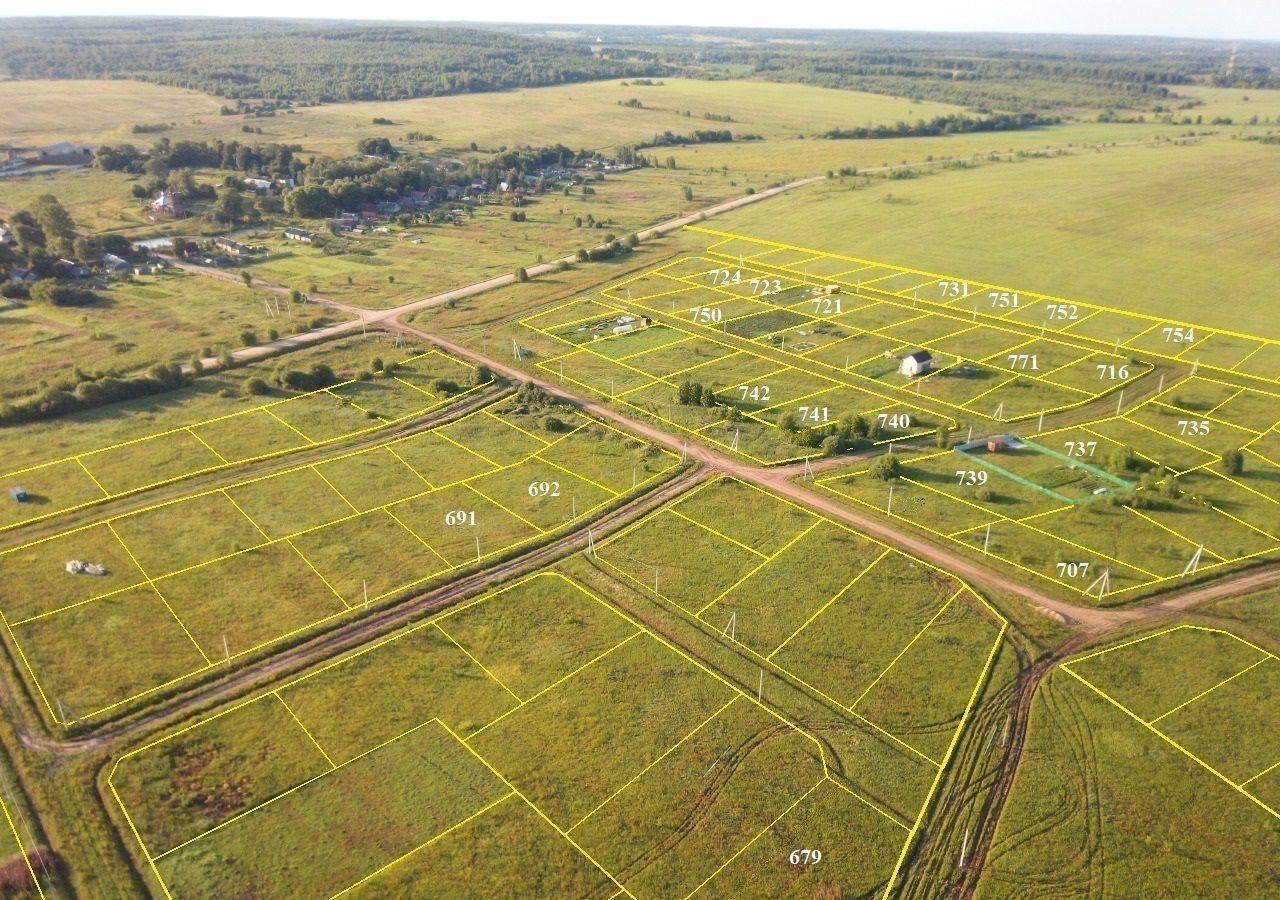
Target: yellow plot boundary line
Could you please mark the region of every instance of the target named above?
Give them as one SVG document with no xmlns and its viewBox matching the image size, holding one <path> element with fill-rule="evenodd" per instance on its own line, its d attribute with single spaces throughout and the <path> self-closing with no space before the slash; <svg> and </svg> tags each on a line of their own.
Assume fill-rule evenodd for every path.
<svg viewBox="0 0 1280 900">
<path fill-rule="evenodd" d="M 747 645 L 734 640 L 733 644 L 777 674 L 790 679 L 848 713 L 901 748 L 936 767 L 939 763 L 858 712 L 827 694 L 789 670 L 777 665 L 772 659 L 757 652 Z M 925 560 L 907 555 L 872 537 L 865 535 L 837 521 L 814 513 L 786 498 L 775 495 L 755 485 L 750 486 L 777 501 L 799 510 L 817 520 L 793 539 L 788 544 L 825 522 L 853 535 L 866 542 L 894 552 L 926 568 L 931 569 L 966 587 L 963 581 L 945 570 Z M 711 628 L 715 626 L 640 580 L 630 572 L 610 562 L 606 557 L 597 555 L 597 559 L 612 570 L 645 591 L 661 599 L 680 615 Z M 611 537 L 599 546 L 602 550 L 645 525 L 677 503 L 682 503 L 714 484 L 729 481 L 746 484 L 731 476 L 726 476 L 718 481 L 709 482 L 693 490 L 686 496 L 664 507 L 660 511 L 634 523 Z M 1003 627 L 1008 624 L 1003 616 L 974 591 L 970 591 Z M 853 582 L 838 592 L 843 593 Z M 782 547 L 776 552 L 780 553 L 787 547 Z"/>
<path fill-rule="evenodd" d="M 472 598 L 425 621 L 408 626 L 382 638 L 358 648 L 273 688 L 236 703 L 209 716 L 195 721 L 126 752 L 116 759 L 107 777 L 107 783 L 133 834 L 167 897 L 171 897 L 154 864 L 157 857 L 150 853 L 114 783 L 115 774 L 121 765 L 131 758 L 234 713 L 254 703 L 266 700 L 269 696 L 285 691 L 310 679 L 431 626 L 436 623 L 538 579 L 550 578 L 600 603 L 616 615 L 634 625 L 625 617 L 573 581 L 556 572 L 543 571 L 530 574 L 498 590 Z M 392 739 L 353 757 L 347 764 L 396 739 Z M 420 724 L 411 731 L 437 720 L 433 719 Z"/>
<path fill-rule="evenodd" d="M 951 334 L 933 338 L 929 341 L 915 342 L 916 346 L 929 347 L 932 343 L 977 327 L 983 327 L 993 330 L 1007 333 L 1013 336 L 1014 344 L 990 355 L 987 359 L 993 359 L 1010 349 L 1039 341 L 1059 344 L 1083 355 L 1073 362 L 1065 365 L 1074 365 L 1086 359 L 1102 355 L 1117 359 L 1125 358 L 1114 350 L 1103 350 L 1066 341 L 1047 334 L 1033 335 L 998 324 L 999 318 L 992 322 L 991 317 L 984 315 L 984 323 L 975 325 L 966 318 L 962 318 L 956 308 L 944 305 L 931 311 L 927 310 L 907 320 L 890 325 L 867 329 L 847 321 L 843 316 L 856 314 L 859 309 L 833 316 L 812 315 L 797 308 L 807 301 L 801 300 L 779 308 L 785 309 L 805 317 L 809 323 L 836 321 L 846 327 L 853 327 L 878 336 L 884 339 L 901 342 L 901 338 L 889 333 L 885 333 L 882 329 L 895 327 L 932 316 L 963 324 L 965 327 Z M 1083 394 L 1093 400 L 1101 398 L 1121 388 L 1126 384 L 1151 371 L 1153 367 L 1143 362 L 1144 371 L 1127 379 L 1122 380 L 1099 391 L 1090 392 L 1062 382 L 1040 377 L 1031 372 L 1017 371 L 1001 367 L 1002 371 L 1012 371 L 1016 374 L 1033 380 L 1051 387 Z M 746 297 L 734 295 L 736 299 L 757 303 L 765 307 L 760 312 L 731 317 L 728 321 L 736 321 L 771 311 L 771 308 L 757 297 Z M 644 302 L 646 298 L 627 298 L 627 302 L 643 306 L 656 313 L 667 312 Z M 966 410 L 966 406 L 937 398 L 929 398 L 936 402 L 954 410 Z M 616 296 L 616 288 L 638 279 L 634 277 L 607 289 L 606 292 L 612 291 L 615 299 L 622 303 L 622 298 Z M 887 304 L 891 306 L 900 307 L 904 305 L 893 301 L 871 299 L 871 303 L 879 305 Z M 1033 413 L 1027 416 L 1002 418 L 997 421 L 1013 422 L 1029 418 Z M 686 257 L 678 261 L 666 264 L 662 268 L 668 268 L 698 257 Z M 692 287 L 706 287 L 689 280 L 690 276 L 678 276 Z M 800 281 L 791 287 L 811 284 L 813 279 Z M 1068 404 L 1048 411 L 1057 411 L 1070 408 L 1074 405 Z M 795 272 L 783 268 L 787 277 L 797 277 Z M 759 335 L 755 338 L 743 338 L 753 342 L 758 342 Z M 794 327 L 802 327 L 797 325 L 781 329 L 779 331 L 787 331 Z M 898 297 L 901 295 L 890 292 L 880 292 Z M 776 269 L 783 267 L 766 263 Z M 863 378 L 858 373 L 854 372 L 854 377 Z M 849 370 L 838 370 L 847 374 Z M 874 379 L 867 379 L 875 383 L 879 383 Z M 905 393 L 905 388 L 897 388 L 901 391 Z M 803 358 L 807 358 L 804 353 L 799 355 Z M 864 299 L 855 294 L 855 298 Z M 968 403 L 978 398 L 972 398 Z M 929 300 L 930 305 L 935 306 Z"/>
<path fill-rule="evenodd" d="M 950 607 L 955 600 L 966 588 L 961 588 L 947 598 L 919 631 L 906 643 L 895 657 L 882 669 L 853 702 L 850 706 L 855 708 L 875 687 L 884 677 L 925 633 Z"/>
<path fill-rule="evenodd" d="M 157 579 L 151 578 L 135 560 L 134 562 L 144 580 L 112 592 L 29 618 L 16 624 L 20 626 L 37 618 L 44 618 L 142 586 L 149 585 L 156 593 L 205 661 L 206 665 L 175 677 L 161 684 L 156 685 L 85 714 L 79 719 L 87 719 L 103 714 L 153 692 L 164 689 L 185 680 L 199 675 L 223 664 L 222 660 L 215 661 L 209 658 L 190 634 L 185 625 L 173 610 L 154 581 L 174 577 L 200 568 L 209 567 L 233 557 L 278 544 L 287 543 L 293 550 L 320 578 L 346 608 L 334 613 L 303 625 L 285 634 L 277 636 L 246 649 L 237 651 L 232 657 L 237 658 L 250 654 L 312 628 L 317 628 L 355 609 L 349 604 L 329 581 L 293 542 L 294 538 L 335 525 L 380 512 L 385 512 L 395 521 L 399 521 L 390 511 L 381 507 L 375 507 L 368 510 L 354 512 L 348 516 L 263 543 L 258 545 L 161 576 Z M 448 573 L 473 564 L 539 538 L 549 532 L 527 522 L 537 533 L 520 539 L 510 544 L 499 547 L 482 554 L 478 560 L 467 559 L 456 564 L 449 564 L 434 548 L 427 544 L 429 550 L 446 563 L 446 568 L 434 571 L 424 576 L 393 587 L 369 599 L 374 603 Z M 566 440 L 579 431 L 592 425 L 598 426 L 633 440 L 639 439 L 608 424 L 592 418 L 580 412 L 573 413 L 585 421 L 582 425 L 558 437 L 553 441 L 535 451 L 530 457 L 507 466 L 502 466 L 492 471 L 482 472 L 454 483 L 463 485 L 474 490 L 467 482 L 519 464 L 530 459 L 541 459 L 540 454 Z M 52 721 L 66 726 L 77 720 L 66 721 L 53 709 L 26 654 L 13 631 L 13 627 L 6 619 L 5 624 L 11 641 L 18 650 L 29 675 L 45 703 L 46 709 Z M 94 523 L 64 532 L 4 551 L 6 553 L 61 536 L 106 524 L 114 535 L 115 529 L 109 524 L 121 515 L 96 523 Z M 668 466 L 636 484 L 630 491 L 639 491 L 656 479 L 660 478 L 675 466 L 674 455 L 664 450 L 661 455 L 669 462 Z M 628 490 L 617 492 L 609 490 L 609 495 L 599 503 L 582 511 L 579 516 L 590 516 L 603 507 L 629 492 Z M 225 488 L 217 488 L 189 497 L 180 497 L 155 506 L 166 506 L 199 496 L 222 492 Z M 411 497 L 398 499 L 384 506 L 390 506 L 433 493 L 454 485 L 445 485 L 440 488 L 422 492 Z M 518 519 L 522 518 L 502 504 L 489 498 L 485 498 L 497 508 L 504 511 Z M 293 470 L 286 471 L 248 480 L 248 483 L 283 474 Z M 117 533 L 116 539 L 132 558 L 132 554 Z M 358 451 L 345 456 L 349 456 L 362 452 L 373 452 L 381 446 Z M 413 536 L 421 542 L 426 544 L 412 529 L 408 529 Z M 313 463 L 297 467 L 299 469 L 313 468 Z M 147 510 L 144 508 L 124 515 L 130 515 Z M 402 439 L 407 439 L 418 436 L 413 435 Z M 477 490 L 477 495 L 483 497 Z"/>
<path fill-rule="evenodd" d="M 371 881 L 402 862 L 492 810 L 518 794 L 513 791 L 509 792 L 433 836 L 426 841 L 366 875 L 354 883 L 343 888 L 331 896 L 329 900 L 335 900 Z"/>
<path fill-rule="evenodd" d="M 663 376 L 654 376 L 644 370 L 592 350 L 588 345 L 571 343 L 559 335 L 527 325 L 527 319 L 521 322 L 546 337 L 571 347 L 570 352 L 534 364 L 541 370 L 599 396 L 620 403 L 644 416 L 653 418 L 667 426 L 710 442 L 723 449 L 762 465 L 800 461 L 813 454 L 796 455 L 782 460 L 767 460 L 741 449 L 735 450 L 727 444 L 710 437 L 647 408 L 636 405 L 625 399 L 626 395 L 663 384 L 673 387 L 672 377 L 736 355 L 743 355 L 780 368 L 776 372 L 790 371 L 829 382 L 831 389 L 843 388 L 883 401 L 887 405 L 899 404 L 918 414 L 949 419 L 952 427 L 956 427 L 956 420 L 896 395 L 884 393 L 885 389 L 872 379 L 860 378 L 869 384 L 852 384 L 821 371 L 815 371 L 793 362 L 807 363 L 845 375 L 840 369 L 784 351 L 775 351 L 788 358 L 781 361 L 766 355 L 754 347 L 744 349 L 715 336 L 714 328 L 705 333 L 687 330 L 683 322 L 677 325 L 667 321 L 655 322 L 655 327 L 661 327 L 731 351 L 727 356 L 705 361 Z M 642 377 L 646 383 L 619 393 L 610 393 L 566 374 L 551 365 L 582 352 L 607 364 L 616 365 Z M 777 429 L 776 425 L 749 413 L 742 414 L 766 428 Z M 892 440 L 905 440 L 928 433 L 929 428 L 896 436 Z M 666 345 L 627 355 L 635 359 L 650 352 L 660 352 L 673 345 Z M 602 337 L 602 341 L 625 338 L 627 334 Z M 624 306 L 613 306 L 613 312 L 629 312 Z M 647 308 L 642 301 L 628 300 L 631 304 Z M 667 315 L 665 311 L 650 309 L 658 315 Z M 746 343 L 755 344 L 750 338 L 742 338 Z M 712 421 L 702 429 L 718 424 Z"/>
<path fill-rule="evenodd" d="M 1266 649 L 1225 629 L 1189 624 L 1173 626 L 1074 658 L 1060 664 L 1060 668 L 1111 704 L 1232 788 L 1279 820 L 1280 813 L 1244 789 L 1244 785 L 1276 767 L 1280 762 L 1239 783 L 1233 781 L 1176 741 L 1154 726 L 1155 722 L 1185 707 L 1262 663 L 1269 661 L 1280 662 L 1280 658 Z M 1234 674 L 1150 721 L 1146 720 L 1072 669 L 1076 664 L 1183 630 L 1222 635 L 1248 647 L 1260 654 L 1261 658 L 1245 669 Z"/>
<path fill-rule="evenodd" d="M 1280 346 L 1280 342 L 1250 334 L 1127 311 L 1099 304 L 1067 299 L 969 279 L 968 284 L 981 286 L 981 291 L 1000 291 L 1015 292 L 1033 299 L 1037 303 L 1068 303 L 1083 309 L 1096 310 L 1129 319 L 1153 323 L 1157 327 L 1164 325 L 1190 325 L 1203 331 L 1258 343 L 1264 346 Z M 945 275 L 833 253 L 695 225 L 686 225 L 686 230 L 722 238 L 721 243 L 735 240 L 858 263 L 874 265 L 898 272 L 916 275 L 938 281 L 966 281 L 958 276 Z M 1206 363 L 1207 367 L 1226 372 L 1231 371 Z M 1146 351 L 1163 358 L 1174 359 L 1151 351 Z M 924 300 L 928 304 L 934 301 Z"/>
<path fill-rule="evenodd" d="M 30 852 L 26 848 L 21 836 L 6 804 L 0 799 L 0 812 L 3 812 L 4 818 L 14 838 L 18 853 L 22 855 L 26 870 L 37 893 L 42 900 L 46 896 L 40 881 L 31 863 Z"/>
<path fill-rule="evenodd" d="M 810 742 L 817 748 L 825 779 L 828 771 L 822 746 L 810 735 L 798 726 L 757 700 L 662 637 L 646 628 L 625 613 L 611 606 L 592 592 L 559 573 L 551 572 L 538 572 L 525 577 L 513 584 L 494 592 L 483 595 L 421 623 L 402 630 L 397 633 L 322 666 L 279 687 L 240 702 L 205 719 L 195 722 L 128 752 L 116 760 L 107 779 L 117 803 L 123 812 L 127 822 L 167 896 L 169 892 L 155 865 L 155 860 L 203 837 L 208 831 L 155 857 L 150 854 L 140 836 L 133 821 L 114 784 L 114 776 L 119 766 L 129 758 L 219 719 L 251 704 L 264 699 L 270 694 L 276 694 L 332 668 L 343 665 L 352 660 L 379 647 L 426 627 L 437 626 L 439 622 L 468 608 L 490 600 L 525 583 L 541 578 L 552 578 L 599 603 L 619 618 L 631 624 L 636 630 L 626 638 L 586 665 L 591 665 L 621 645 L 640 635 L 645 635 L 685 659 L 703 672 L 729 688 L 734 695 L 729 702 L 733 702 L 740 696 L 746 698 Z M 567 833 L 552 822 L 545 814 L 468 744 L 483 728 L 464 739 L 453 732 L 447 724 L 437 718 L 421 724 L 392 740 L 433 722 L 438 724 L 468 750 L 531 808 L 604 873 L 625 891 L 623 886 L 576 843 Z M 538 693 L 545 692 L 580 671 L 583 666 Z M 307 780 L 284 793 L 288 793 L 329 773 L 326 772 Z M 377 747 L 360 754 L 338 766 L 345 765 L 374 751 Z M 490 722 L 484 728 L 505 717 L 517 706 Z M 260 808 L 283 795 L 277 795 L 255 808 Z M 215 830 L 229 824 L 231 819 L 209 830 Z M 240 819 L 254 810 L 249 810 L 234 818 Z M 392 741 L 388 741 L 378 746 L 385 746 Z"/>
<path fill-rule="evenodd" d="M 1027 520 L 1065 510 L 1052 510 L 1019 518 L 1011 518 L 996 510 L 986 510 L 969 501 L 905 477 L 906 482 L 952 502 L 971 507 L 1008 524 L 1020 526 L 1054 541 L 1059 542 L 1146 576 L 1148 580 L 1111 592 L 1110 596 L 1138 590 L 1182 578 L 1180 574 L 1160 576 L 1134 564 L 1084 546 L 1032 524 Z M 821 489 L 880 514 L 885 514 L 935 536 L 949 540 L 971 551 L 976 549 L 960 537 L 985 526 L 980 524 L 949 533 L 939 531 L 895 511 L 889 512 L 839 488 L 836 482 L 867 473 L 867 466 L 818 478 L 814 483 Z M 1111 445 L 1122 446 L 1121 442 L 1093 430 L 1110 422 L 1127 423 L 1211 456 L 1208 451 L 1163 433 L 1140 422 L 1128 419 L 1126 414 L 1094 420 L 1084 425 L 1070 425 L 1037 434 L 1037 440 L 1075 430 L 1082 430 Z M 1280 538 L 1265 531 L 1215 506 L 1209 506 L 1209 511 L 1230 519 L 1273 542 L 1273 546 L 1235 557 L 1223 557 L 1206 546 L 1208 552 L 1219 558 L 1219 562 L 1201 566 L 1199 571 L 1242 562 L 1280 550 Z M 1033 569 L 998 553 L 988 553 L 1002 562 L 1071 590 L 1078 590 L 1079 586 L 1061 580 L 1050 574 Z M 1199 546 L 1199 542 L 1180 534 L 1141 512 L 1129 509 L 1145 521 L 1192 545 Z M 1211 469 L 1206 470 L 1246 490 L 1254 490 L 1237 480 Z M 948 451 L 924 454 L 916 459 L 922 462 L 945 455 Z M 1150 462 L 1160 466 L 1159 461 L 1148 458 Z M 1187 470 L 1175 474 L 1186 474 Z"/>
<path fill-rule="evenodd" d="M 318 441 L 305 434 L 275 413 L 273 407 L 313 397 L 331 390 L 327 388 L 288 397 L 248 409 L 184 425 L 30 466 L 0 475 L 1 480 L 74 461 L 89 479 L 103 492 L 103 497 L 0 527 L 0 532 L 92 506 L 104 501 L 134 494 L 196 476 L 218 471 L 233 465 L 263 461 L 293 453 L 303 447 L 289 447 L 242 459 L 224 460 L 222 464 L 197 469 L 164 479 L 112 493 L 103 486 L 85 463 L 86 458 L 180 432 L 186 432 L 222 459 L 222 454 L 196 433 L 195 429 L 234 418 L 263 412 L 307 441 L 306 447 L 320 446 L 366 434 L 430 412 L 457 401 L 478 390 L 482 386 L 473 386 L 451 396 L 435 398 L 436 402 L 399 417 L 384 421 L 380 424 Z M 473 370 L 472 366 L 434 350 L 404 360 L 404 364 L 434 355 Z M 359 382 L 352 380 L 331 387 L 338 388 Z"/>
</svg>

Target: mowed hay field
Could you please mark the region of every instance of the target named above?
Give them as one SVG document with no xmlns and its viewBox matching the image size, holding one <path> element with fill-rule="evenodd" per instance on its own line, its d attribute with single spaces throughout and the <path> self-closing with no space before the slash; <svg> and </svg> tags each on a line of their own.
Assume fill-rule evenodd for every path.
<svg viewBox="0 0 1280 900">
<path fill-rule="evenodd" d="M 427 146 L 466 147 L 474 140 L 483 148 L 564 143 L 573 148 L 608 148 L 645 139 L 665 131 L 682 133 L 711 128 L 776 137 L 821 133 L 833 128 L 880 124 L 963 112 L 960 106 L 803 85 L 745 81 L 707 81 L 677 78 L 648 86 L 614 80 L 511 91 L 398 101 L 331 104 L 265 118 L 218 115 L 222 99 L 176 88 L 122 81 L 42 81 L 0 82 L 0 107 L 6 110 L 0 141 L 34 146 L 61 140 L 147 144 L 161 135 L 131 135 L 133 124 L 173 124 L 164 134 L 173 138 L 244 139 L 239 127 L 248 123 L 263 130 L 249 140 L 303 144 L 306 151 L 346 156 L 361 137 L 385 135 L 397 140 L 414 131 L 435 136 Z M 374 126 L 373 118 L 391 118 L 393 126 Z M 632 98 L 640 100 L 642 109 L 618 105 Z M 732 122 L 706 120 L 704 114 L 732 117 Z"/>
<path fill-rule="evenodd" d="M 858 182 L 837 179 L 719 217 L 713 228 L 899 265 L 1270 337 L 1280 337 L 1280 320 L 1259 310 L 1280 273 L 1272 237 L 1280 226 L 1280 156 L 1273 147 L 1250 142 L 1215 140 L 1193 145 L 1120 148 L 1052 158 L 990 164 L 911 179 Z"/>
<path fill-rule="evenodd" d="M 0 81 L 0 143 L 26 147 L 43 145 L 68 140 L 93 146 L 103 143 L 149 144 L 161 134 L 131 134 L 132 125 L 153 125 L 190 122 L 199 117 L 217 118 L 223 99 L 195 91 L 123 80 L 84 81 L 59 80 L 55 81 Z"/>
<path fill-rule="evenodd" d="M 960 107 L 857 92 L 797 85 L 741 81 L 668 80 L 644 87 L 613 80 L 544 88 L 401 101 L 335 104 L 298 110 L 293 114 L 246 120 L 233 116 L 175 128 L 181 136 L 231 138 L 245 120 L 264 131 L 259 140 L 302 144 L 307 151 L 334 154 L 349 154 L 359 138 L 384 135 L 396 140 L 415 130 L 436 138 L 424 148 L 465 147 L 474 140 L 482 150 L 506 146 L 538 146 L 562 143 L 572 148 L 606 149 L 643 140 L 666 131 L 688 134 L 697 129 L 722 129 L 774 138 L 825 132 L 831 128 L 886 123 L 963 112 Z M 704 114 L 732 117 L 732 122 L 706 120 Z M 391 118 L 393 126 L 372 125 L 373 118 Z M 641 102 L 642 109 L 618 105 L 634 98 Z"/>
</svg>

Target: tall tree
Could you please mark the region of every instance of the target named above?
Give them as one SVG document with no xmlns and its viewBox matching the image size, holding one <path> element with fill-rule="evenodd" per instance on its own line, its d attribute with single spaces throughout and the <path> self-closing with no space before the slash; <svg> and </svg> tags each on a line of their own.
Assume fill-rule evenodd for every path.
<svg viewBox="0 0 1280 900">
<path fill-rule="evenodd" d="M 74 243 L 76 235 L 75 225 L 70 215 L 55 196 L 51 194 L 44 194 L 36 198 L 31 211 L 44 235 L 47 248 L 52 252 L 62 256 L 71 256 L 74 252 Z"/>
</svg>

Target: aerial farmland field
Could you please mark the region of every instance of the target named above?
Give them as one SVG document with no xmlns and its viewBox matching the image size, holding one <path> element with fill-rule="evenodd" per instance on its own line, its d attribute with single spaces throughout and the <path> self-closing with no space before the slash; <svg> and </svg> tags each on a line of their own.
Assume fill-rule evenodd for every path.
<svg viewBox="0 0 1280 900">
<path fill-rule="evenodd" d="M 230 4 L 211 15 L 148 17 L 135 0 L 87 17 L 57 1 L 0 16 L 0 897 L 16 900 L 442 898 L 450 900 L 835 900 L 1267 898 L 1276 894 L 1280 840 L 1280 339 L 1274 302 L 1280 143 L 1280 23 L 1261 5 L 1054 6 L 752 10 L 761 27 L 698 21 L 706 10 L 550 8 L 542 25 L 480 7 L 466 26 L 421 22 L 422 9 L 262 11 Z"/>
</svg>

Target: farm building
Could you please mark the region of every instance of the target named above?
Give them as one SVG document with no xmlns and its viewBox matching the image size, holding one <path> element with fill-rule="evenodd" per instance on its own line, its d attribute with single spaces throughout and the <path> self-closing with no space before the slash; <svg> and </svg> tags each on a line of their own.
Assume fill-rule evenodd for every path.
<svg viewBox="0 0 1280 900">
<path fill-rule="evenodd" d="M 647 327 L 652 324 L 652 319 L 646 316 L 635 317 L 631 315 L 625 314 L 616 318 L 612 333 L 616 335 L 623 334 L 643 328 Z"/>
<path fill-rule="evenodd" d="M 909 377 L 916 377 L 931 371 L 933 366 L 933 356 L 927 351 L 919 350 L 911 353 L 902 358 L 900 364 L 900 371 L 902 375 Z"/>
<path fill-rule="evenodd" d="M 314 234 L 301 228 L 293 227 L 287 227 L 283 230 L 283 234 L 286 239 L 292 240 L 307 244 L 311 244 L 314 240 Z"/>
<path fill-rule="evenodd" d="M 37 163 L 44 165 L 87 165 L 93 161 L 94 152 L 91 147 L 70 142 L 59 142 L 40 149 L 37 153 Z"/>
</svg>

